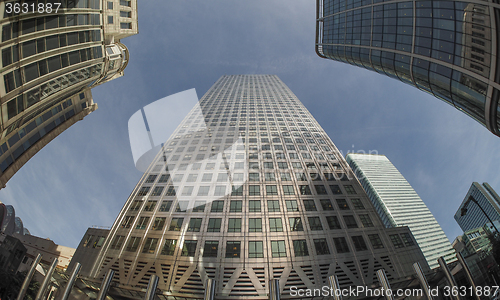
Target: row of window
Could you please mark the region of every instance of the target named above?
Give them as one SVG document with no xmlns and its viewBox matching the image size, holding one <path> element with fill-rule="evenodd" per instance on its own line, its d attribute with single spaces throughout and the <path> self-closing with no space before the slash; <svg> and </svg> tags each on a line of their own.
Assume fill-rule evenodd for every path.
<svg viewBox="0 0 500 300">
<path fill-rule="evenodd" d="M 350 229 L 355 228 L 361 228 L 353 215 L 343 215 L 344 226 L 342 226 L 337 216 L 326 216 L 328 227 L 331 230 L 346 228 Z M 229 218 L 227 222 L 227 227 L 225 232 L 242 232 L 242 218 Z M 278 217 L 268 218 L 269 232 L 284 232 L 282 218 Z M 262 218 L 248 218 L 248 232 L 262 232 L 263 228 L 262 222 Z M 221 232 L 222 218 L 210 218 L 206 228 L 206 232 Z M 289 217 L 289 231 L 304 231 L 304 226 L 301 217 Z M 323 231 L 324 229 L 320 217 L 308 217 L 309 230 L 314 231 Z M 186 229 L 187 232 L 201 232 L 202 218 L 191 218 Z M 168 231 L 181 231 L 184 221 L 184 217 L 175 217 L 171 219 Z M 163 231 L 166 221 L 166 217 L 156 217 L 151 226 L 151 230 L 159 231 Z M 150 217 L 146 216 L 141 216 L 135 225 L 135 229 L 146 230 L 150 221 Z M 363 227 L 373 227 L 374 225 L 368 214 L 357 215 Z M 131 228 L 135 220 L 135 216 L 126 216 L 121 225 L 121 228 Z"/>
<path fill-rule="evenodd" d="M 4 75 L 4 80 L 6 92 L 9 92 L 22 85 L 38 78 L 39 77 L 66 67 L 90 60 L 102 57 L 102 49 L 101 45 L 96 47 L 83 49 L 57 55 L 30 64 L 23 67 L 21 73 L 18 69 Z"/>
<path fill-rule="evenodd" d="M 26 34 L 32 33 L 36 31 L 42 31 L 50 29 L 60 28 L 73 26 L 96 25 L 101 25 L 100 14 L 67 14 L 63 15 L 52 15 L 44 17 L 31 18 L 20 21 L 9 23 L 2 26 L 2 42 L 10 40 Z"/>
<path fill-rule="evenodd" d="M 55 49 L 80 43 L 85 43 L 95 41 L 101 41 L 101 34 L 100 30 L 91 30 L 87 31 L 81 31 L 62 34 L 58 34 L 31 40 L 2 49 L 3 68 L 22 59 L 33 55 L 38 54 Z"/>
<path fill-rule="evenodd" d="M 270 241 L 270 256 L 276 258 L 283 257 L 287 257 L 286 243 L 283 239 L 276 241 Z M 264 241 L 248 241 L 248 258 L 264 258 Z M 241 241 L 226 241 L 225 258 L 241 258 Z M 295 257 L 302 257 L 311 255 L 310 253 L 307 240 L 293 240 L 292 244 Z M 219 253 L 219 241 L 205 241 L 201 255 L 204 257 L 218 257 Z M 325 238 L 313 239 L 315 255 L 331 255 L 330 246 Z M 198 245 L 198 241 L 194 240 L 185 240 L 182 246 L 180 256 L 195 257 Z M 337 253 L 349 253 L 351 250 L 345 237 L 337 237 L 333 239 L 333 244 Z M 166 239 L 165 243 L 160 252 L 161 255 L 168 255 L 173 256 L 178 244 L 178 240 Z M 367 251 L 368 247 L 363 236 L 359 235 L 350 237 L 355 251 Z M 158 238 L 146 238 L 142 253 L 154 254 L 158 244 Z M 131 237 L 125 249 L 130 252 L 136 252 L 141 242 L 141 237 Z M 378 249 L 385 248 L 378 234 L 369 234 L 368 237 L 373 249 Z M 124 236 L 116 236 L 111 245 L 111 249 L 121 249 L 125 238 Z"/>
<path fill-rule="evenodd" d="M 190 201 L 181 201 L 176 202 L 175 212 L 185 212 L 189 210 L 193 212 L 205 212 L 206 201 L 195 201 L 190 208 Z M 211 212 L 215 213 L 224 211 L 225 200 L 217 200 L 210 203 Z M 242 212 L 243 201 L 237 200 L 231 200 L 229 204 L 228 212 Z M 248 200 L 248 212 L 261 212 L 261 200 Z M 302 200 L 304 211 L 317 211 L 317 207 L 314 199 L 305 199 Z M 280 212 L 280 200 L 267 200 L 267 206 L 268 212 Z M 297 200 L 285 200 L 285 206 L 287 211 L 292 212 L 300 211 Z M 320 205 L 323 211 L 333 211 L 334 209 L 333 205 L 330 199 L 320 199 Z M 161 202 L 159 209 L 159 212 L 169 212 L 173 204 L 173 200 L 166 200 Z M 352 210 L 346 199 L 335 199 L 337 206 L 339 210 Z M 155 211 L 158 202 L 150 200 L 146 204 L 143 209 L 145 211 Z M 350 199 L 353 208 L 357 210 L 365 208 L 360 199 Z M 145 201 L 137 200 L 132 203 L 130 210 L 133 211 L 138 211 L 142 206 Z"/>
<path fill-rule="evenodd" d="M 210 192 L 211 186 L 200 186 L 196 194 L 194 192 L 194 186 L 184 186 L 180 194 L 173 185 L 168 187 L 164 196 L 210 196 L 218 196 L 222 197 L 230 194 L 232 196 L 243 196 L 243 190 L 244 186 L 234 187 L 229 191 L 225 185 L 214 186 L 213 194 Z M 292 185 L 282 185 L 282 195 L 288 196 L 297 194 L 302 195 L 313 195 L 312 191 L 309 185 L 298 185 L 298 192 L 295 191 L 296 187 Z M 260 185 L 248 185 L 247 187 L 245 195 L 252 196 L 262 196 L 261 187 Z M 328 195 L 329 193 L 324 185 L 314 185 L 314 188 L 317 195 Z M 278 189 L 276 185 L 266 185 L 266 195 L 278 195 Z M 342 191 L 339 185 L 329 185 L 330 190 L 332 195 L 343 195 Z M 151 188 L 152 187 L 146 186 L 141 187 L 136 196 L 140 197 L 148 195 Z M 161 196 L 165 187 L 163 186 L 156 186 L 153 190 L 150 196 Z M 356 194 L 353 185 L 343 185 L 348 194 Z M 202 178 L 202 183 L 204 180 L 211 181 L 211 175 L 209 180 L 208 175 L 206 178 Z"/>
</svg>

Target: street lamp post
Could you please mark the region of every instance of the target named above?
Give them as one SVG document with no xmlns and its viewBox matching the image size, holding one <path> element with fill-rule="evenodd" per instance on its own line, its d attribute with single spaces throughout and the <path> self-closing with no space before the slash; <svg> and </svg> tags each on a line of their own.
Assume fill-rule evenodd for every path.
<svg viewBox="0 0 500 300">
<path fill-rule="evenodd" d="M 461 209 L 461 216 L 464 216 L 467 212 L 467 207 L 471 201 L 475 203 L 480 209 L 487 218 L 492 225 L 494 227 L 497 234 L 500 234 L 499 230 L 497 228 L 486 212 L 484 210 L 478 202 L 472 195 L 470 195 L 467 201 L 466 201 Z"/>
</svg>

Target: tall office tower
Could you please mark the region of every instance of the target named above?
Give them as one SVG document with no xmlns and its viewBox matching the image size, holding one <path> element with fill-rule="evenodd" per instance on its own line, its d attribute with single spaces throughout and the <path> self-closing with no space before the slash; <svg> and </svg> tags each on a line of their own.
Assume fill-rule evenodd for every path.
<svg viewBox="0 0 500 300">
<path fill-rule="evenodd" d="M 366 68 L 399 80 L 437 97 L 473 118 L 499 137 L 500 112 L 498 105 L 500 85 L 500 71 L 497 67 L 498 47 L 498 17 L 500 10 L 495 2 L 441 1 L 407 1 L 399 0 L 388 3 L 378 0 L 357 0 L 353 1 L 333 0 L 317 0 L 316 52 L 321 57 L 335 60 Z"/>
<path fill-rule="evenodd" d="M 430 211 L 422 200 L 404 177 L 388 159 L 385 155 L 357 154 L 351 153 L 347 155 L 347 161 L 350 166 L 362 185 L 386 227 L 401 226 L 408 226 L 412 232 L 428 263 L 431 268 L 438 267 L 437 259 L 443 255 L 448 262 L 456 260 L 455 253 L 448 239 L 440 226 Z"/>
<path fill-rule="evenodd" d="M 493 221 L 500 220 L 500 197 L 491 186 L 487 183 L 480 184 L 476 182 L 473 182 L 466 196 L 457 211 L 454 217 L 461 229 L 465 232 L 475 228 L 481 227 L 489 222 L 488 217 Z M 467 212 L 462 217 L 462 210 L 465 206 Z M 474 202 L 468 199 L 473 196 Z"/>
<path fill-rule="evenodd" d="M 411 264 L 416 261 L 427 267 L 425 260 L 407 227 L 385 229 L 378 216 L 359 183 L 346 177 L 351 172 L 343 157 L 318 123 L 286 85 L 275 75 L 236 75 L 221 77 L 202 98 L 176 129 L 136 186 L 118 216 L 104 244 L 91 274 L 101 279 L 109 269 L 114 269 L 116 281 L 121 285 L 133 289 L 146 287 L 152 273 L 160 277 L 159 287 L 165 295 L 199 295 L 203 292 L 205 279 L 212 278 L 217 282 L 216 299 L 263 299 L 269 294 L 269 279 L 279 278 L 282 296 L 290 295 L 290 288 L 320 288 L 327 284 L 327 276 L 336 274 L 342 287 L 376 283 L 376 269 L 384 268 L 392 279 L 412 273 Z"/>
<path fill-rule="evenodd" d="M 137 0 L 115 0 L 109 1 L 97 0 L 25 1 L 8 1 L 0 2 L 0 26 L 2 30 L 0 74 L 4 80 L 0 84 L 0 103 L 1 107 L 0 130 L 0 189 L 36 153 L 62 132 L 97 108 L 92 98 L 90 88 L 121 76 L 128 62 L 129 56 L 126 46 L 121 43 L 120 39 L 137 33 Z"/>
</svg>

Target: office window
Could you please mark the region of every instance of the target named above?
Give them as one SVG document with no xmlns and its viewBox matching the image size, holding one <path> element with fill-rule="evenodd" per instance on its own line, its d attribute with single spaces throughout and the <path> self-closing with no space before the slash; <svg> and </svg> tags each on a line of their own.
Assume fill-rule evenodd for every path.
<svg viewBox="0 0 500 300">
<path fill-rule="evenodd" d="M 389 236 L 395 248 L 403 248 L 404 246 L 404 245 L 399 235 L 398 234 L 389 235 Z"/>
<path fill-rule="evenodd" d="M 147 238 L 143 249 L 142 253 L 147 253 L 152 254 L 155 252 L 158 240 L 158 238 Z"/>
<path fill-rule="evenodd" d="M 249 249 L 249 258 L 262 258 L 264 257 L 263 250 L 263 242 L 261 241 L 249 241 L 249 245 L 248 243 Z"/>
<path fill-rule="evenodd" d="M 307 244 L 306 240 L 293 240 L 293 245 L 294 249 L 295 257 L 309 256 Z"/>
<path fill-rule="evenodd" d="M 176 192 L 174 186 L 169 186 L 167 191 L 165 195 L 166 196 L 175 196 L 176 194 Z"/>
<path fill-rule="evenodd" d="M 280 173 L 281 180 L 284 181 L 290 181 L 292 180 L 291 177 L 290 173 Z"/>
<path fill-rule="evenodd" d="M 365 209 L 364 205 L 363 204 L 360 199 L 351 199 L 351 201 L 353 205 L 354 209 Z"/>
<path fill-rule="evenodd" d="M 224 182 L 228 181 L 228 174 L 226 173 L 219 173 L 217 178 L 217 182 Z"/>
<path fill-rule="evenodd" d="M 337 237 L 339 238 L 334 238 L 334 243 L 337 253 L 345 253 L 350 252 L 349 249 L 346 239 L 343 237 Z"/>
<path fill-rule="evenodd" d="M 166 212 L 170 211 L 170 209 L 172 205 L 173 201 L 172 200 L 168 200 L 166 201 L 162 201 L 162 203 L 159 209 L 160 212 Z"/>
<path fill-rule="evenodd" d="M 227 241 L 226 246 L 226 258 L 239 258 L 240 256 L 241 246 L 241 242 L 239 241 Z"/>
<path fill-rule="evenodd" d="M 278 162 L 278 168 L 281 169 L 288 169 L 288 164 L 285 162 Z"/>
<path fill-rule="evenodd" d="M 356 193 L 353 186 L 351 185 L 344 185 L 344 187 L 346 191 L 347 194 L 356 194 Z"/>
<path fill-rule="evenodd" d="M 308 180 L 306 174 L 304 173 L 295 173 L 296 177 L 298 181 L 306 181 Z"/>
<path fill-rule="evenodd" d="M 330 188 L 333 194 L 338 195 L 338 194 L 342 194 L 342 192 L 339 186 L 340 185 L 330 185 Z"/>
<path fill-rule="evenodd" d="M 192 210 L 192 212 L 204 212 L 206 203 L 205 201 L 195 201 L 194 206 Z"/>
<path fill-rule="evenodd" d="M 202 221 L 202 218 L 191 218 L 189 223 L 188 226 L 187 231 L 190 232 L 200 232 L 201 225 Z"/>
<path fill-rule="evenodd" d="M 312 193 L 309 186 L 307 185 L 300 185 L 299 188 L 300 194 L 303 195 L 312 195 Z"/>
<path fill-rule="evenodd" d="M 347 228 L 358 228 L 357 222 L 356 221 L 354 217 L 355 216 L 349 215 L 344 215 L 343 218 Z"/>
<path fill-rule="evenodd" d="M 218 251 L 218 246 L 219 242 L 217 241 L 206 241 L 204 247 L 203 257 L 217 257 Z"/>
<path fill-rule="evenodd" d="M 185 218 L 172 218 L 169 229 L 169 231 L 180 231 L 180 230 L 182 226 L 183 220 Z"/>
<path fill-rule="evenodd" d="M 325 255 L 330 254 L 329 248 L 327 243 L 326 239 L 322 238 L 324 239 L 315 239 L 313 240 L 317 255 Z"/>
<path fill-rule="evenodd" d="M 157 177 L 157 175 L 149 175 L 147 179 L 146 178 L 146 183 L 153 183 Z"/>
<path fill-rule="evenodd" d="M 213 201 L 211 207 L 211 212 L 223 212 L 224 205 L 224 201 L 222 200 L 215 200 L 217 201 Z"/>
<path fill-rule="evenodd" d="M 326 190 L 325 186 L 323 185 L 315 185 L 314 188 L 316 189 L 316 193 L 319 195 L 326 195 L 329 193 Z"/>
<path fill-rule="evenodd" d="M 164 246 L 161 252 L 162 255 L 174 255 L 177 240 L 167 239 L 166 238 Z"/>
<path fill-rule="evenodd" d="M 138 193 L 137 196 L 146 196 L 150 189 L 150 187 L 141 187 L 141 188 Z"/>
<path fill-rule="evenodd" d="M 298 204 L 296 200 L 285 200 L 286 205 L 287 209 L 287 211 L 299 211 Z"/>
<path fill-rule="evenodd" d="M 108 16 L 108 24 L 113 24 L 113 16 Z"/>
<path fill-rule="evenodd" d="M 276 173 L 265 173 L 265 181 L 276 181 L 275 174 Z"/>
<path fill-rule="evenodd" d="M 243 196 L 243 186 L 240 186 L 236 188 L 233 185 L 232 188 L 231 196 Z M 234 180 L 233 181 L 234 183 Z"/>
<path fill-rule="evenodd" d="M 268 211 L 271 212 L 278 212 L 280 211 L 280 207 L 279 202 L 278 200 L 268 200 L 267 203 L 268 207 Z"/>
<path fill-rule="evenodd" d="M 229 219 L 228 220 L 228 231 L 226 232 L 241 232 L 241 219 L 239 218 L 231 218 Z"/>
<path fill-rule="evenodd" d="M 273 162 L 265 162 L 263 163 L 264 169 L 274 169 L 274 165 Z"/>
<path fill-rule="evenodd" d="M 314 231 L 317 230 L 323 230 L 323 228 L 319 217 L 308 217 L 310 228 L 310 230 Z"/>
<path fill-rule="evenodd" d="M 414 244 L 413 240 L 410 234 L 408 233 L 402 233 L 401 236 L 403 241 L 406 247 L 407 246 L 413 246 Z"/>
<path fill-rule="evenodd" d="M 374 225 L 370 218 L 368 214 L 361 214 L 363 215 L 359 215 L 359 217 L 363 225 L 363 227 L 373 227 Z"/>
<path fill-rule="evenodd" d="M 186 212 L 186 211 L 188 207 L 189 201 L 178 201 L 177 205 L 176 206 L 176 210 L 174 211 L 179 212 Z"/>
<path fill-rule="evenodd" d="M 304 207 L 306 211 L 317 211 L 315 204 L 313 199 L 307 199 L 309 200 L 305 199 L 307 200 L 303 200 Z"/>
<path fill-rule="evenodd" d="M 290 230 L 293 231 L 303 231 L 303 225 L 302 221 L 300 217 L 290 217 L 289 220 L 290 226 Z"/>
<path fill-rule="evenodd" d="M 158 183 L 166 183 L 170 177 L 170 174 L 164 174 L 162 175 L 161 175 L 159 180 Z"/>
<path fill-rule="evenodd" d="M 111 249 L 121 249 L 123 242 L 125 238 L 125 236 L 116 236 L 111 244 Z"/>
<path fill-rule="evenodd" d="M 351 237 L 356 251 L 363 251 L 368 250 L 368 249 L 364 240 L 362 236 L 353 236 Z"/>
<path fill-rule="evenodd" d="M 339 221 L 337 217 L 335 216 L 327 216 L 326 219 L 330 230 L 331 229 L 341 229 L 341 226 Z"/>
<path fill-rule="evenodd" d="M 295 195 L 293 186 L 291 185 L 283 185 L 283 194 L 286 195 Z"/>
<path fill-rule="evenodd" d="M 133 252 L 137 251 L 137 249 L 139 245 L 141 238 L 142 237 L 131 237 L 128 243 L 126 248 L 125 249 L 126 251 Z"/>
<path fill-rule="evenodd" d="M 163 230 L 163 228 L 165 224 L 166 218 L 164 217 L 156 217 L 153 224 L 152 229 L 152 230 L 156 230 L 158 231 Z"/>
<path fill-rule="evenodd" d="M 208 224 L 207 228 L 207 232 L 220 232 L 221 226 L 221 218 L 210 218 Z"/>
<path fill-rule="evenodd" d="M 202 182 L 211 182 L 212 180 L 212 178 L 213 174 L 211 173 L 204 173 L 202 177 Z"/>
<path fill-rule="evenodd" d="M 283 231 L 283 227 L 281 218 L 269 218 L 269 219 L 270 232 L 281 232 Z"/>
<path fill-rule="evenodd" d="M 181 256 L 183 256 L 194 257 L 196 252 L 197 242 L 196 240 L 187 240 L 184 242 L 184 246 L 182 249 Z"/>
<path fill-rule="evenodd" d="M 242 201 L 238 200 L 234 200 L 230 201 L 230 212 L 242 212 Z"/>
<path fill-rule="evenodd" d="M 249 203 L 249 212 L 261 212 L 261 201 L 259 200 L 250 200 Z"/>
<path fill-rule="evenodd" d="M 272 257 L 284 257 L 288 256 L 286 254 L 285 241 L 271 241 L 271 247 Z"/>
<path fill-rule="evenodd" d="M 338 206 L 340 210 L 350 210 L 349 206 L 346 200 L 344 199 L 336 199 L 337 205 Z"/>
<path fill-rule="evenodd" d="M 136 226 L 136 229 L 146 229 L 147 224 L 149 221 L 149 217 L 140 217 L 140 218 Z"/>
<path fill-rule="evenodd" d="M 257 173 L 249 173 L 249 181 L 260 181 L 259 175 L 261 174 Z"/>
<path fill-rule="evenodd" d="M 277 186 L 275 185 L 266 185 L 266 194 L 269 195 L 278 195 L 277 188 Z"/>
<path fill-rule="evenodd" d="M 249 188 L 249 196 L 260 196 L 260 186 L 256 185 L 250 185 Z"/>
<path fill-rule="evenodd" d="M 215 189 L 214 196 L 225 196 L 226 194 L 226 186 L 216 186 Z"/>
<path fill-rule="evenodd" d="M 157 201 L 147 201 L 146 205 L 144 209 L 144 211 L 153 211 L 156 205 Z"/>
<path fill-rule="evenodd" d="M 262 219 L 260 218 L 250 218 L 249 221 L 249 232 L 262 232 Z"/>
<path fill-rule="evenodd" d="M 368 237 L 373 248 L 375 249 L 379 249 L 384 248 L 383 244 L 378 234 L 369 234 Z"/>
<path fill-rule="evenodd" d="M 330 199 L 321 199 L 320 202 L 321 205 L 323 210 L 326 211 L 330 211 L 334 210 L 333 206 Z"/>
<path fill-rule="evenodd" d="M 133 222 L 135 217 L 133 216 L 126 216 L 124 220 L 121 225 L 121 228 L 130 228 Z"/>
</svg>

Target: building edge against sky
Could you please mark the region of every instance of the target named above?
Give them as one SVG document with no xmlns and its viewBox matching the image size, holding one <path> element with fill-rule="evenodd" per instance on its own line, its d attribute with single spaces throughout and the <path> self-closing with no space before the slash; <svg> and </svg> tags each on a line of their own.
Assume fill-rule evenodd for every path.
<svg viewBox="0 0 500 300">
<path fill-rule="evenodd" d="M 119 286 L 134 289 L 145 288 L 152 273 L 160 277 L 159 287 L 165 295 L 203 294 L 205 280 L 213 277 L 217 282 L 216 298 L 247 299 L 268 297 L 270 279 L 279 278 L 282 297 L 290 297 L 290 287 L 317 288 L 328 284 L 327 276 L 336 274 L 341 286 L 368 285 L 377 282 L 375 271 L 383 267 L 391 280 L 413 274 L 412 264 L 417 261 L 427 270 L 427 264 L 408 227 L 385 228 L 374 208 L 341 154 L 315 119 L 284 83 L 276 75 L 234 75 L 220 77 L 176 129 L 136 186 L 119 214 L 104 243 L 90 275 L 101 280 L 109 269 L 115 270 L 115 280 Z M 81 243 L 92 244 L 90 232 Z"/>
<path fill-rule="evenodd" d="M 408 226 L 412 232 L 424 255 L 430 267 L 432 268 L 439 267 L 437 259 L 442 256 L 449 262 L 456 260 L 455 253 L 451 244 L 440 226 L 428 208 L 404 177 L 389 160 L 385 155 L 379 155 L 351 153 L 347 155 L 346 159 L 354 173 L 361 183 L 371 201 L 386 227 L 401 226 Z"/>
<path fill-rule="evenodd" d="M 316 52 L 320 57 L 344 62 L 371 70 L 405 82 L 444 101 L 470 116 L 483 125 L 496 135 L 500 137 L 500 111 L 498 105 L 500 86 L 500 70 L 498 64 L 499 17 L 500 9 L 497 4 L 489 1 L 472 2 L 464 1 L 410 1 L 400 0 L 386 3 L 381 0 L 344 1 L 340 0 L 317 0 Z"/>
<path fill-rule="evenodd" d="M 91 88 L 122 76 L 129 59 L 128 48 L 119 41 L 124 38 L 138 33 L 137 10 L 137 0 L 86 0 L 76 1 L 60 0 L 61 5 L 56 14 L 55 9 L 50 13 L 12 13 L 9 8 L 18 1 L 4 1 L 0 3 L 2 38 L 0 45 L 0 74 L 3 79 L 0 85 L 0 188 L 4 187 L 8 180 L 32 157 L 46 145 L 64 131 L 96 109 L 98 105 L 92 100 Z M 37 1 L 41 4 L 45 1 Z"/>
<path fill-rule="evenodd" d="M 488 183 L 479 184 L 478 182 L 473 182 L 463 201 L 455 213 L 454 217 L 461 229 L 465 232 L 485 225 L 489 221 L 485 214 L 485 212 L 492 221 L 500 220 L 500 197 Z M 471 195 L 479 204 L 470 201 L 467 206 L 467 213 L 463 216 L 461 216 L 462 209 Z M 480 210 L 484 209 L 484 213 Z M 478 204 L 482 207 L 480 208 Z"/>
</svg>

